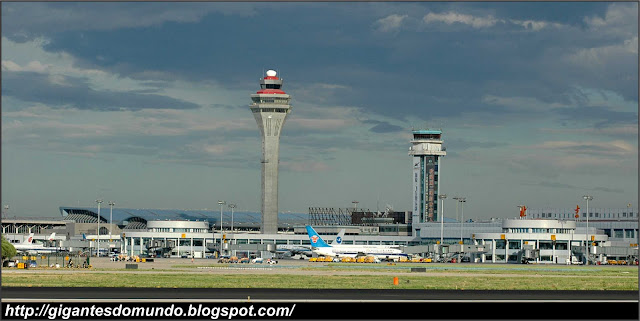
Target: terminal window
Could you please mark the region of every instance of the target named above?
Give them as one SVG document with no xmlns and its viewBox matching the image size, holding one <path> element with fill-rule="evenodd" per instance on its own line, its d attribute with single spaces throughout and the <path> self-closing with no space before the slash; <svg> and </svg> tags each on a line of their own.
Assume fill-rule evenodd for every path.
<svg viewBox="0 0 640 321">
<path fill-rule="evenodd" d="M 551 250 L 553 247 L 551 242 L 540 242 L 539 245 L 539 249 L 544 250 Z"/>
</svg>

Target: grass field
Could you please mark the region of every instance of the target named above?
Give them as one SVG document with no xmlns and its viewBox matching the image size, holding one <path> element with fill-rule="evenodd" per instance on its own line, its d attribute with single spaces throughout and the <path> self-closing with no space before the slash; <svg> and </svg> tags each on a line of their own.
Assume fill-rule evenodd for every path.
<svg viewBox="0 0 640 321">
<path fill-rule="evenodd" d="M 55 273 L 33 270 L 28 273 L 2 273 L 2 287 L 135 287 L 184 288 L 286 288 L 329 289 L 431 289 L 488 290 L 638 290 L 638 267 L 626 267 L 533 266 L 525 265 L 475 265 L 457 266 L 449 264 L 425 266 L 424 264 L 415 266 L 428 268 L 426 272 L 411 273 L 407 266 L 363 265 L 330 264 L 324 267 L 315 267 L 311 266 L 295 269 L 280 268 L 270 273 L 228 273 L 221 271 L 214 273 L 198 273 L 172 270 L 128 272 L 103 269 L 91 271 L 80 270 L 69 273 Z M 399 285 L 393 285 L 393 276 L 399 277 Z"/>
</svg>

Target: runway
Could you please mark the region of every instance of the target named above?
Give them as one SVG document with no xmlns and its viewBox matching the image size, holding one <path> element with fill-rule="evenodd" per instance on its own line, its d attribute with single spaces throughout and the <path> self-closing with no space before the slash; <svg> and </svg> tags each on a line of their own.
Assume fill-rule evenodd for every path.
<svg viewBox="0 0 640 321">
<path fill-rule="evenodd" d="M 73 301 L 121 301 L 140 300 L 149 301 L 184 300 L 204 302 L 208 301 L 259 302 L 397 302 L 409 301 L 438 302 L 493 302 L 497 301 L 514 302 L 638 302 L 639 294 L 635 291 L 565 291 L 475 290 L 424 290 L 402 289 L 385 290 L 375 289 L 306 289 L 222 288 L 109 288 L 11 287 L 2 287 L 2 301 L 13 300 L 47 301 L 52 302 L 72 300 Z"/>
</svg>

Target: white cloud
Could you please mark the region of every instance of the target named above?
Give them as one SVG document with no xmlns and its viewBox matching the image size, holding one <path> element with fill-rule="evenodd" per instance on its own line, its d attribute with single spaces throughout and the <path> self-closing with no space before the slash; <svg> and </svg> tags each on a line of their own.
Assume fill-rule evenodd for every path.
<svg viewBox="0 0 640 321">
<path fill-rule="evenodd" d="M 407 15 L 400 15 L 394 14 L 388 16 L 384 18 L 382 18 L 376 21 L 377 29 L 378 30 L 384 32 L 388 32 L 398 30 L 401 26 L 404 19 L 408 17 Z"/>
<path fill-rule="evenodd" d="M 564 108 L 573 107 L 568 105 L 555 102 L 551 103 L 546 103 L 541 101 L 536 98 L 532 97 L 504 97 L 492 95 L 486 95 L 482 97 L 482 102 L 495 105 L 507 107 L 511 110 L 530 111 L 546 111 L 551 109 L 560 108 Z"/>
<path fill-rule="evenodd" d="M 559 29 L 567 26 L 557 23 L 544 21 L 528 20 L 516 20 L 510 19 L 509 22 L 521 26 L 527 30 L 535 31 L 539 31 L 546 28 L 554 28 Z"/>
<path fill-rule="evenodd" d="M 47 73 L 51 69 L 52 65 L 45 65 L 38 61 L 32 61 L 28 63 L 24 66 L 21 66 L 14 62 L 10 60 L 2 60 L 2 71 L 21 72 L 28 72 Z"/>
<path fill-rule="evenodd" d="M 450 25 L 456 23 L 460 23 L 472 26 L 472 27 L 477 29 L 489 27 L 493 26 L 499 22 L 504 22 L 504 20 L 497 19 L 492 16 L 482 17 L 478 17 L 470 15 L 453 12 L 449 12 L 440 14 L 431 12 L 424 16 L 423 21 L 428 24 L 435 22 L 442 22 Z"/>
<path fill-rule="evenodd" d="M 590 67 L 591 68 L 605 68 L 613 62 L 626 58 L 632 58 L 638 54 L 637 48 L 638 46 L 638 38 L 637 36 L 630 39 L 627 39 L 617 44 L 590 48 L 582 48 L 572 53 L 565 56 L 565 60 L 571 63 Z"/>
<path fill-rule="evenodd" d="M 197 22 L 210 13 L 217 12 L 226 15 L 252 16 L 256 14 L 255 4 L 246 3 L 140 3 L 135 5 L 128 3 L 12 3 L 3 5 L 2 19 L 6 24 L 6 29 L 3 24 L 3 33 L 11 37 L 29 38 L 50 32 L 61 32 L 71 30 L 114 30 L 124 28 L 146 27 L 161 25 L 166 22 L 189 23 Z M 61 21 L 60 17 L 65 17 Z"/>
<path fill-rule="evenodd" d="M 356 121 L 351 121 L 344 119 L 322 119 L 300 118 L 292 118 L 286 122 L 289 128 L 294 129 L 310 129 L 326 131 L 334 132 L 339 129 L 345 128 L 354 124 Z"/>
<path fill-rule="evenodd" d="M 18 110 L 7 110 L 6 108 L 2 110 L 1 114 L 3 119 L 13 119 L 15 120 L 23 118 L 30 119 L 63 119 L 65 114 L 68 114 L 66 110 L 63 109 L 53 110 L 41 104 L 36 104 L 25 107 Z"/>
<path fill-rule="evenodd" d="M 533 31 L 537 31 L 542 29 L 546 27 L 548 25 L 546 22 L 542 21 L 537 21 L 527 20 L 525 21 L 511 20 L 511 22 L 522 26 L 526 29 L 532 29 Z"/>
<path fill-rule="evenodd" d="M 330 168 L 326 163 L 318 161 L 312 161 L 307 160 L 303 161 L 289 161 L 291 162 L 284 161 L 280 161 L 280 165 L 282 169 L 288 170 L 296 172 L 311 172 L 326 171 L 330 169 Z"/>
<path fill-rule="evenodd" d="M 509 25 L 517 25 L 528 31 L 538 31 L 549 28 L 554 28 L 558 29 L 566 26 L 558 23 L 545 21 L 533 20 L 501 19 L 494 17 L 490 15 L 482 17 L 456 12 L 436 13 L 431 12 L 423 17 L 423 21 L 427 24 L 439 22 L 451 25 L 455 23 L 459 23 L 468 25 L 476 29 L 479 29 L 492 27 L 498 24 Z"/>
<path fill-rule="evenodd" d="M 595 31 L 603 33 L 612 36 L 620 36 L 626 38 L 630 38 L 634 35 L 637 35 L 638 19 L 638 3 L 612 3 L 607 9 L 604 18 L 598 16 L 586 17 L 583 19 L 585 23 L 592 32 Z"/>
<path fill-rule="evenodd" d="M 203 151 L 210 155 L 214 156 L 218 156 L 226 154 L 230 150 L 229 146 L 224 145 L 220 144 L 208 144 L 204 143 L 206 144 L 202 144 L 190 145 L 190 146 Z"/>
<path fill-rule="evenodd" d="M 630 125 L 622 126 L 618 125 L 614 127 L 598 128 L 585 128 L 569 129 L 547 128 L 541 128 L 540 131 L 549 133 L 558 134 L 572 134 L 586 136 L 608 136 L 619 137 L 621 136 L 637 138 L 638 134 L 638 125 Z"/>
<path fill-rule="evenodd" d="M 314 104 L 325 104 L 331 101 L 337 95 L 341 93 L 340 91 L 351 90 L 352 88 L 346 85 L 335 83 L 301 83 L 297 84 L 294 84 L 290 92 L 295 100 L 293 101 L 299 101 Z"/>
<path fill-rule="evenodd" d="M 324 89 L 352 89 L 348 86 L 336 84 L 333 84 L 319 83 L 317 86 Z"/>
<path fill-rule="evenodd" d="M 547 141 L 540 144 L 531 146 L 532 149 L 557 150 L 572 154 L 584 154 L 613 156 L 629 156 L 637 153 L 637 147 L 627 142 L 620 140 L 614 140 L 616 141 L 604 142 L 587 142 L 565 141 Z"/>
</svg>

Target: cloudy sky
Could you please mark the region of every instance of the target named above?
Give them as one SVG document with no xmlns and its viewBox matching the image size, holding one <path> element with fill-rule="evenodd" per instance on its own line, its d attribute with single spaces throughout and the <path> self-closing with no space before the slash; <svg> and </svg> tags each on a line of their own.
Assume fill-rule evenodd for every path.
<svg viewBox="0 0 640 321">
<path fill-rule="evenodd" d="M 277 69 L 294 106 L 282 132 L 280 152 L 280 211 L 307 213 L 309 206 L 350 207 L 355 199 L 366 209 L 411 209 L 411 160 L 408 151 L 412 128 L 442 129 L 447 150 L 441 178 L 443 193 L 467 197 L 464 218 L 517 217 L 517 206 L 567 208 L 583 203 L 582 194 L 594 195 L 590 207 L 637 207 L 638 176 L 638 4 L 597 2 L 453 3 L 442 2 L 372 3 L 145 3 L 14 3 L 2 2 L 2 205 L 9 205 L 9 216 L 58 216 L 58 206 L 94 205 L 95 198 L 115 201 L 119 208 L 217 209 L 219 199 L 237 203 L 239 212 L 260 210 L 260 134 L 248 105 L 265 70 Z M 450 200 L 444 211 L 456 208 Z"/>
</svg>

